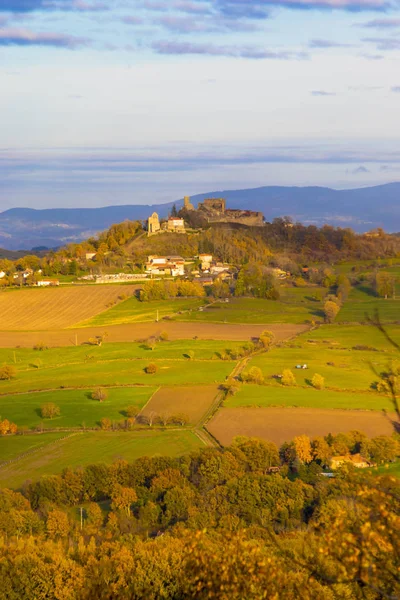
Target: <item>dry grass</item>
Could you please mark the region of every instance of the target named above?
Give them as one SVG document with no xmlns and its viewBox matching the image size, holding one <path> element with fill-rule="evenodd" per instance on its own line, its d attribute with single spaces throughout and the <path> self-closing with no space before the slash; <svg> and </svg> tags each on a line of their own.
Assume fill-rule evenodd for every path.
<svg viewBox="0 0 400 600">
<path fill-rule="evenodd" d="M 253 325 L 173 322 L 145 323 L 74 329 L 71 325 L 69 330 L 62 330 L 60 326 L 58 331 L 50 331 L 51 327 L 47 322 L 39 329 L 48 331 L 33 332 L 11 331 L 11 327 L 2 326 L 3 318 L 0 322 L 0 347 L 6 348 L 23 347 L 30 348 L 41 340 L 49 347 L 60 347 L 74 345 L 76 333 L 79 344 L 94 336 L 99 335 L 107 331 L 108 335 L 107 342 L 132 342 L 152 336 L 167 332 L 170 340 L 180 340 L 197 338 L 203 340 L 235 341 L 240 342 L 246 341 L 256 337 L 266 328 L 274 333 L 277 342 L 290 338 L 307 330 L 309 326 L 288 324 L 276 325 Z M 30 320 L 24 313 L 25 308 L 22 312 L 25 320 Z M 106 290 L 102 286 L 93 290 Z M 22 330 L 22 325 L 17 328 Z M 75 314 L 79 309 L 75 308 Z M 54 307 L 56 311 L 57 302 Z"/>
<path fill-rule="evenodd" d="M 136 286 L 125 286 L 114 285 L 110 286 L 83 286 L 36 289 L 25 289 L 0 293 L 0 331 L 34 331 L 58 329 L 64 329 L 107 310 L 108 306 L 117 300 L 120 295 L 132 294 Z"/>
<path fill-rule="evenodd" d="M 290 441 L 297 435 L 305 434 L 311 437 L 355 430 L 359 430 L 372 437 L 379 435 L 391 435 L 394 430 L 392 421 L 382 413 L 365 411 L 336 410 L 305 408 L 222 408 L 207 426 L 211 433 L 224 445 L 229 445 L 235 436 L 240 435 L 270 440 L 279 445 L 286 441 Z"/>
<path fill-rule="evenodd" d="M 145 416 L 154 413 L 158 415 L 162 414 L 172 416 L 181 413 L 185 414 L 190 418 L 190 423 L 195 424 L 202 418 L 214 400 L 218 392 L 218 386 L 186 387 L 163 387 L 158 390 L 141 412 L 141 416 Z"/>
</svg>

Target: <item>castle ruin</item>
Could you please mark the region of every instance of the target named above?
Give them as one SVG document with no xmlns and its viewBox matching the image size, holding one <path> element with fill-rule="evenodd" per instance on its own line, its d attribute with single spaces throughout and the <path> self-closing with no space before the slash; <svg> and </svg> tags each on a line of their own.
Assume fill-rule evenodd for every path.
<svg viewBox="0 0 400 600">
<path fill-rule="evenodd" d="M 208 223 L 236 223 L 249 226 L 263 226 L 264 222 L 264 218 L 263 213 L 254 211 L 239 209 L 226 209 L 226 200 L 223 198 L 208 198 L 203 201 L 198 203 L 198 212 L 207 219 Z"/>
</svg>

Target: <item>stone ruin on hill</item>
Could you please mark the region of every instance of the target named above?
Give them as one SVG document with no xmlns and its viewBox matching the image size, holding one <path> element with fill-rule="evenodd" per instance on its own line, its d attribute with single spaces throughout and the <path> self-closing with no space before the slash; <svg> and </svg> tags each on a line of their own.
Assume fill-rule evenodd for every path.
<svg viewBox="0 0 400 600">
<path fill-rule="evenodd" d="M 238 209 L 226 209 L 226 200 L 223 198 L 206 198 L 203 202 L 199 202 L 198 205 L 197 212 L 206 219 L 208 223 L 236 223 L 251 226 L 263 226 L 264 222 L 264 218 L 263 213 L 254 211 Z M 187 195 L 184 199 L 184 209 L 190 211 L 196 210 L 190 201 L 190 199 Z"/>
</svg>

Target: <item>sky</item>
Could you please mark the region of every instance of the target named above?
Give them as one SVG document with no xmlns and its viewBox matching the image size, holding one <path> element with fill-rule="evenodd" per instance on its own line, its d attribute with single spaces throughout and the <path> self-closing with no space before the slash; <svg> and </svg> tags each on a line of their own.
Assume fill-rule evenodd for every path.
<svg viewBox="0 0 400 600">
<path fill-rule="evenodd" d="M 344 189 L 400 181 L 400 0 L 0 0 L 0 211 L 11 208 L 86 207 L 167 202 L 196 193 L 272 185 L 320 185 Z"/>
</svg>

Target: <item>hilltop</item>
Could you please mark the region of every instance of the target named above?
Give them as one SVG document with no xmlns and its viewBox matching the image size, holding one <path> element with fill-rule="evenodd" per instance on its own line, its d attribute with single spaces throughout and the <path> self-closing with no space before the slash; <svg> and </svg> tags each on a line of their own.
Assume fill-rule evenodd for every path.
<svg viewBox="0 0 400 600">
<path fill-rule="evenodd" d="M 338 190 L 322 187 L 285 187 L 271 186 L 239 190 L 216 190 L 192 196 L 191 200 L 195 206 L 208 197 L 224 197 L 231 209 L 240 209 L 244 207 L 249 210 L 262 212 L 268 222 L 277 217 L 288 215 L 295 221 L 321 226 L 326 223 L 335 226 L 350 227 L 357 232 L 364 232 L 379 226 L 389 232 L 400 231 L 400 210 L 398 200 L 400 196 L 400 183 L 391 183 L 385 185 L 348 190 Z M 145 220 L 155 211 L 162 217 L 166 217 L 175 203 L 179 209 L 183 203 L 183 198 L 166 204 L 112 206 L 89 209 L 52 209 L 38 210 L 23 208 L 16 208 L 0 213 L 0 245 L 10 250 L 27 249 L 37 246 L 59 247 L 71 242 L 77 242 L 92 236 L 116 223 L 126 220 Z"/>
</svg>

